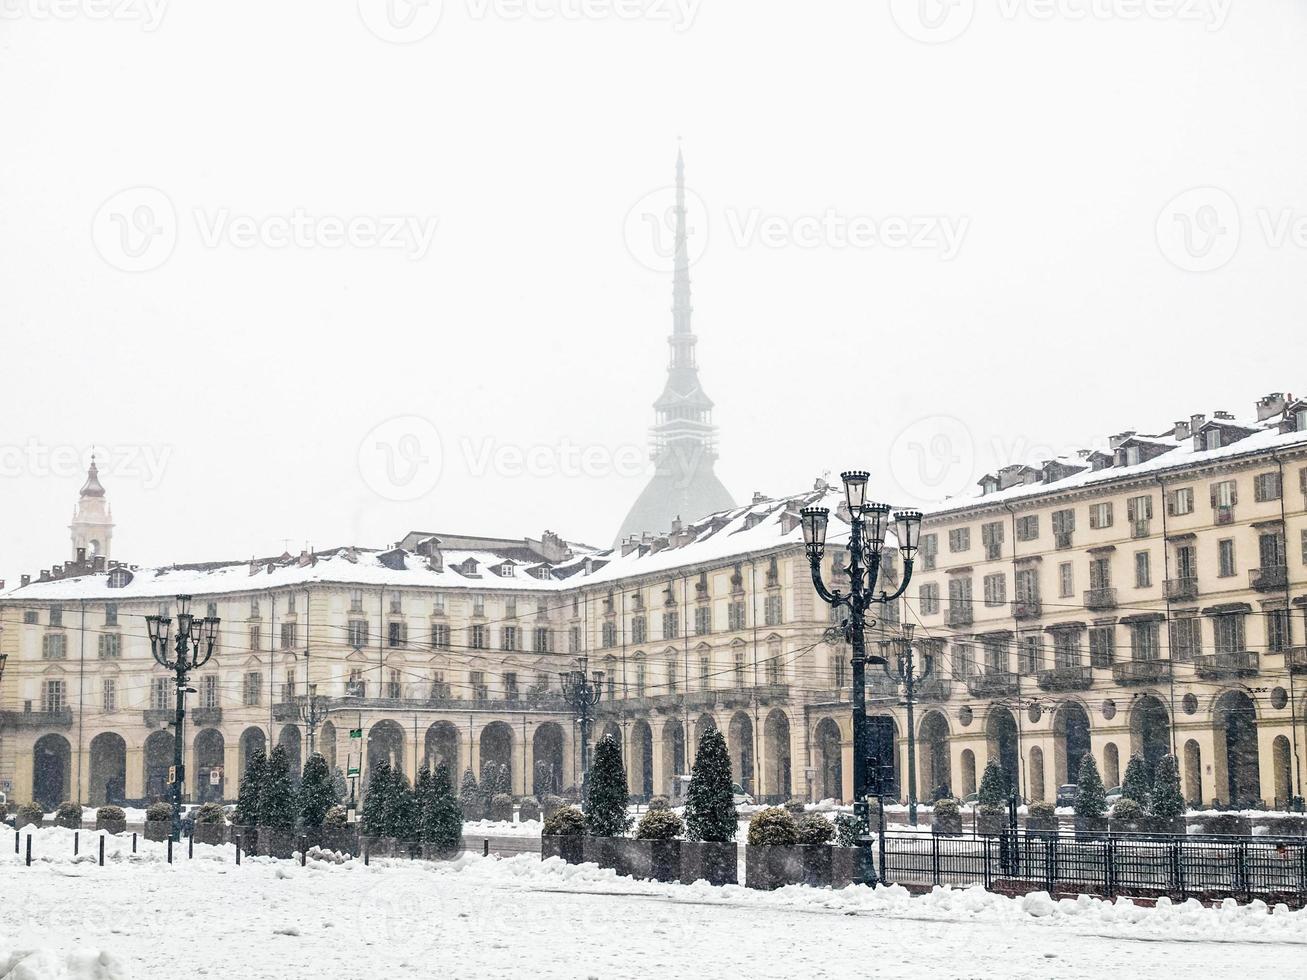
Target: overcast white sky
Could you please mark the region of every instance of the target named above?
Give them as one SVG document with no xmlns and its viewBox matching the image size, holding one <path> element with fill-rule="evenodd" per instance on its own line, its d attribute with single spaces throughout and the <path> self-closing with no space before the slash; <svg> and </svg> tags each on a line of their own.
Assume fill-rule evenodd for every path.
<svg viewBox="0 0 1307 980">
<path fill-rule="evenodd" d="M 405 0 L 187 3 L 141 0 L 1 0 L 0 10 L 0 317 L 4 340 L 0 570 L 8 578 L 68 558 L 67 524 L 82 478 L 63 456 L 112 447 L 104 478 L 118 523 L 113 555 L 141 563 L 247 557 L 302 546 L 392 542 L 410 528 L 564 536 L 606 545 L 645 479 L 637 467 L 665 367 L 671 284 L 653 233 L 682 136 L 695 208 L 694 305 L 703 383 L 718 405 L 722 480 L 738 496 L 799 491 L 823 470 L 866 466 L 885 497 L 935 496 L 971 482 L 987 468 L 1222 407 L 1245 414 L 1265 391 L 1303 389 L 1307 249 L 1307 7 L 1297 0 L 1036 0 L 783 3 L 773 0 L 448 0 L 411 8 Z"/>
</svg>

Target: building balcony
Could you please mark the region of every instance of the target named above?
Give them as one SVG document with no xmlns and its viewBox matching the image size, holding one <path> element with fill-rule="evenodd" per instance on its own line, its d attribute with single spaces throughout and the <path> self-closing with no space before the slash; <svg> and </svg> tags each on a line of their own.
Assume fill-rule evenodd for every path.
<svg viewBox="0 0 1307 980">
<path fill-rule="evenodd" d="M 946 624 L 951 627 L 972 625 L 973 621 L 973 613 L 970 604 L 959 606 L 949 606 L 946 611 Z"/>
<path fill-rule="evenodd" d="M 709 710 L 717 708 L 746 708 L 754 703 L 765 704 L 786 701 L 790 696 L 790 686 L 783 684 L 763 684 L 758 686 L 701 689 L 683 693 L 670 693 L 601 700 L 596 707 L 597 714 L 602 717 L 649 713 L 671 713 L 686 710 Z M 848 691 L 834 692 L 835 700 L 848 698 Z M 569 706 L 564 705 L 564 710 L 571 710 Z"/>
<path fill-rule="evenodd" d="M 967 678 L 968 690 L 973 697 L 982 698 L 988 698 L 1012 695 L 1016 692 L 1018 683 L 1016 674 L 1008 671 L 986 671 Z"/>
<path fill-rule="evenodd" d="M 890 700 L 896 702 L 900 699 L 900 686 L 897 679 L 887 676 L 881 669 L 874 667 L 867 674 L 865 687 L 868 700 L 886 701 Z"/>
<path fill-rule="evenodd" d="M 1240 677 L 1256 676 L 1259 671 L 1259 654 L 1251 651 L 1232 651 L 1194 657 L 1194 662 L 1196 674 L 1205 679 L 1219 680 Z"/>
<path fill-rule="evenodd" d="M 0 711 L 0 728 L 58 728 L 67 729 L 73 726 L 73 714 L 71 706 L 51 711 Z"/>
<path fill-rule="evenodd" d="M 283 701 L 272 704 L 272 714 L 274 721 L 283 723 L 296 722 L 300 720 L 298 703 L 290 701 Z"/>
<path fill-rule="evenodd" d="M 1042 615 L 1042 603 L 1039 597 L 1017 598 L 1013 606 L 1013 616 L 1017 621 L 1036 619 Z"/>
<path fill-rule="evenodd" d="M 143 722 L 147 728 L 157 728 L 173 723 L 175 719 L 175 708 L 148 708 L 143 710 Z"/>
<path fill-rule="evenodd" d="M 1307 674 L 1307 646 L 1296 646 L 1285 651 L 1285 665 L 1292 674 Z"/>
<path fill-rule="evenodd" d="M 1115 663 L 1112 667 L 1113 678 L 1119 684 L 1128 686 L 1154 684 L 1170 681 L 1172 668 L 1171 661 L 1158 659 L 1156 660 L 1132 660 Z"/>
<path fill-rule="evenodd" d="M 1182 578 L 1169 579 L 1165 580 L 1165 596 L 1168 601 L 1192 601 L 1197 599 L 1199 595 L 1199 585 L 1196 577 L 1180 577 Z"/>
<path fill-rule="evenodd" d="M 467 711 L 508 713 L 530 711 L 571 712 L 571 707 L 561 693 L 555 691 L 546 696 L 533 699 L 477 698 L 402 698 L 348 697 L 327 699 L 328 711 L 378 710 L 399 712 L 430 711 Z M 282 720 L 299 721 L 298 704 L 284 703 L 293 713 Z M 600 703 L 601 707 L 621 702 L 605 697 Z M 278 707 L 274 704 L 274 719 Z"/>
<path fill-rule="evenodd" d="M 1117 598 L 1116 589 L 1110 586 L 1085 590 L 1083 602 L 1085 608 L 1089 610 L 1103 610 L 1112 609 L 1117 606 Z"/>
<path fill-rule="evenodd" d="M 1288 584 L 1288 571 L 1286 566 L 1277 565 L 1251 569 L 1249 573 L 1249 580 L 1250 588 L 1262 592 L 1284 591 Z"/>
<path fill-rule="evenodd" d="M 928 678 L 914 686 L 914 699 L 918 702 L 938 703 L 947 701 L 951 694 L 951 683 L 948 679 L 940 678 Z"/>
<path fill-rule="evenodd" d="M 188 713 L 190 721 L 197 726 L 211 726 L 220 724 L 222 720 L 222 707 L 198 707 L 193 709 Z"/>
<path fill-rule="evenodd" d="M 1038 686 L 1043 690 L 1051 692 L 1082 691 L 1090 688 L 1093 680 L 1092 668 L 1088 666 L 1063 666 L 1041 671 L 1037 675 Z"/>
</svg>

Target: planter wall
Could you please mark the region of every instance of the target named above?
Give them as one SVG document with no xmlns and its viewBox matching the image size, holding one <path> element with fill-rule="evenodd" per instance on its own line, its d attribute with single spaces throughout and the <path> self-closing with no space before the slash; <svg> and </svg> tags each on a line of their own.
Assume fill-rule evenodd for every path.
<svg viewBox="0 0 1307 980">
<path fill-rule="evenodd" d="M 359 838 L 356 826 L 348 825 L 324 825 L 320 832 L 320 845 L 323 849 L 356 856 L 360 855 Z"/>
<path fill-rule="evenodd" d="M 292 857 L 297 847 L 297 837 L 294 831 L 280 828 L 261 826 L 257 829 L 257 855 L 285 859 Z"/>
<path fill-rule="evenodd" d="M 102 832 L 113 834 L 118 834 L 125 833 L 126 829 L 126 820 L 102 820 L 97 817 L 96 826 L 96 830 Z"/>
<path fill-rule="evenodd" d="M 192 835 L 193 840 L 198 843 L 217 846 L 226 843 L 227 828 L 224 824 L 196 823 L 193 828 Z"/>
<path fill-rule="evenodd" d="M 151 821 L 147 820 L 144 824 L 144 836 L 146 840 L 155 841 L 164 841 L 169 838 L 171 830 L 171 821 Z"/>
<path fill-rule="evenodd" d="M 16 816 L 15 825 L 16 829 L 20 830 L 26 827 L 42 828 L 43 824 L 43 818 L 38 818 L 34 820 L 28 819 L 20 815 Z"/>
<path fill-rule="evenodd" d="M 792 884 L 804 884 L 814 887 L 831 887 L 835 845 L 772 845 L 767 846 L 750 846 L 746 848 L 746 887 L 763 890 L 769 890 Z"/>
<path fill-rule="evenodd" d="M 394 838 L 374 836 L 360 836 L 359 841 L 361 849 L 372 858 L 388 858 L 396 855 L 396 842 Z"/>
<path fill-rule="evenodd" d="M 680 882 L 688 884 L 703 880 L 713 885 L 738 884 L 738 845 L 734 842 L 701 842 L 683 841 L 681 848 L 681 865 Z"/>
<path fill-rule="evenodd" d="M 423 842 L 420 846 L 420 855 L 423 860 L 432 861 L 446 861 L 456 859 L 462 852 L 461 845 L 451 846 Z"/>
<path fill-rule="evenodd" d="M 935 813 L 932 819 L 932 832 L 942 836 L 960 836 L 962 832 L 962 818 L 960 813 L 951 815 Z"/>
<path fill-rule="evenodd" d="M 1252 822 L 1250 818 L 1231 813 L 1218 813 L 1210 816 L 1206 815 L 1196 818 L 1192 821 L 1195 833 L 1203 834 L 1229 836 L 1250 836 L 1252 832 Z"/>
<path fill-rule="evenodd" d="M 1107 817 L 1088 817 L 1076 816 L 1074 823 L 1076 838 L 1090 838 L 1099 837 L 1107 834 L 1109 829 L 1109 822 Z"/>
<path fill-rule="evenodd" d="M 1000 836 L 1010 828 L 1007 814 L 1003 813 L 995 814 L 983 813 L 976 813 L 976 833 L 986 836 Z"/>
<path fill-rule="evenodd" d="M 1034 817 L 1027 818 L 1025 828 L 1028 834 L 1041 835 L 1048 835 L 1057 833 L 1059 829 L 1059 822 L 1057 816 L 1044 818 Z"/>
<path fill-rule="evenodd" d="M 873 848 L 862 846 L 855 847 L 834 847 L 832 851 L 831 874 L 831 887 L 838 888 L 858 884 L 873 885 L 878 881 Z"/>
<path fill-rule="evenodd" d="M 584 849 L 585 838 L 580 836 L 541 836 L 541 852 L 542 860 L 551 857 L 557 857 L 569 864 L 580 864 L 585 862 Z"/>
<path fill-rule="evenodd" d="M 622 875 L 645 880 L 678 881 L 681 873 L 681 840 L 659 841 L 622 838 L 595 838 L 590 850 L 600 866 L 610 868 Z"/>
<path fill-rule="evenodd" d="M 250 854 L 257 853 L 257 831 L 255 827 L 244 825 L 237 825 L 233 824 L 230 829 L 230 838 L 233 843 L 239 845 L 244 852 Z"/>
</svg>

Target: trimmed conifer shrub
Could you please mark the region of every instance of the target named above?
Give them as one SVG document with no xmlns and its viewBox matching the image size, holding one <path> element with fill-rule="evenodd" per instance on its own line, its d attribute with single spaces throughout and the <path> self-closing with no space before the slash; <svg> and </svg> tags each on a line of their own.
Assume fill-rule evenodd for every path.
<svg viewBox="0 0 1307 980">
<path fill-rule="evenodd" d="M 607 735 L 597 744 L 589 781 L 589 792 L 583 808 L 590 836 L 603 837 L 621 837 L 629 829 L 631 821 L 627 814 L 628 798 L 626 776 L 618 743 L 611 735 Z"/>
<path fill-rule="evenodd" d="M 484 818 L 485 812 L 485 802 L 473 770 L 469 767 L 463 774 L 459 797 L 465 818 L 469 820 L 479 820 Z"/>
<path fill-rule="evenodd" d="M 262 749 L 256 749 L 249 754 L 239 788 L 236 808 L 233 818 L 235 824 L 241 826 L 253 826 L 258 823 L 260 799 L 267 772 L 267 759 Z"/>
<path fill-rule="evenodd" d="M 300 821 L 303 827 L 315 829 L 321 827 L 328 810 L 340 801 L 326 761 L 321 754 L 314 753 L 305 765 L 298 796 L 298 805 Z"/>
<path fill-rule="evenodd" d="M 1178 762 L 1175 756 L 1167 755 L 1160 760 L 1157 768 L 1151 802 L 1151 811 L 1153 816 L 1164 819 L 1172 819 L 1184 816 L 1187 807 L 1181 790 Z"/>
<path fill-rule="evenodd" d="M 367 792 L 364 798 L 361 816 L 363 834 L 375 837 L 386 836 L 386 824 L 387 798 L 391 790 L 392 772 L 389 762 L 385 760 L 379 760 L 370 767 Z"/>
<path fill-rule="evenodd" d="M 421 838 L 423 842 L 435 845 L 444 850 L 452 851 L 461 846 L 463 817 L 460 804 L 453 794 L 449 769 L 441 764 L 429 777 L 421 817 Z"/>
<path fill-rule="evenodd" d="M 1046 802 L 1038 802 L 1030 805 L 1028 809 L 1028 818 L 1038 820 L 1050 820 L 1056 818 L 1056 809 L 1054 804 Z"/>
<path fill-rule="evenodd" d="M 636 838 L 642 840 L 656 840 L 663 841 L 676 839 L 684 833 L 684 822 L 675 812 L 669 809 L 649 809 L 641 819 L 636 830 Z"/>
<path fill-rule="evenodd" d="M 933 804 L 933 813 L 939 817 L 960 817 L 961 813 L 961 808 L 959 802 L 955 799 L 946 797 L 938 800 Z"/>
<path fill-rule="evenodd" d="M 215 802 L 206 802 L 196 810 L 194 820 L 195 824 L 200 824 L 226 826 L 226 818 L 221 805 Z"/>
<path fill-rule="evenodd" d="M 44 818 L 44 811 L 43 807 L 34 802 L 21 805 L 18 809 L 17 814 L 18 820 L 25 824 L 41 825 Z"/>
<path fill-rule="evenodd" d="M 539 820 L 541 812 L 539 802 L 533 797 L 526 797 L 520 802 L 518 816 L 520 822 L 525 822 Z"/>
<path fill-rule="evenodd" d="M 566 806 L 561 808 L 545 820 L 541 833 L 545 836 L 553 836 L 570 837 L 583 836 L 586 831 L 586 821 L 585 816 L 580 809 L 574 806 Z"/>
<path fill-rule="evenodd" d="M 796 822 L 796 826 L 798 837 L 798 843 L 806 845 L 821 845 L 830 843 L 835 835 L 835 825 L 820 814 L 810 814 L 799 818 Z"/>
<path fill-rule="evenodd" d="M 798 824 L 792 815 L 782 807 L 769 807 L 754 814 L 749 823 L 747 841 L 749 846 L 774 846 L 793 845 L 799 843 L 799 835 Z"/>
<path fill-rule="evenodd" d="M 1086 753 L 1081 763 L 1078 782 L 1078 791 L 1075 803 L 1075 812 L 1078 818 L 1101 818 L 1107 811 L 1106 792 L 1092 753 Z"/>
<path fill-rule="evenodd" d="M 1128 762 L 1122 787 L 1122 798 L 1134 800 L 1144 812 L 1148 810 L 1151 794 L 1148 784 L 1145 760 L 1140 754 L 1133 754 Z"/>
<path fill-rule="evenodd" d="M 669 798 L 664 795 L 656 795 L 650 798 L 648 805 L 648 810 L 652 811 L 657 810 L 668 810 L 672 809 Z"/>
<path fill-rule="evenodd" d="M 408 783 L 406 776 L 401 772 L 392 770 L 389 790 L 386 796 L 385 812 L 383 823 L 385 830 L 384 836 L 392 837 L 401 842 L 413 842 L 419 839 L 420 827 L 415 796 Z"/>
<path fill-rule="evenodd" d="M 1009 794 L 1009 789 L 1006 775 L 996 759 L 990 759 L 985 768 L 978 794 L 978 811 L 984 813 L 1001 813 L 1005 810 Z"/>
<path fill-rule="evenodd" d="M 296 817 L 295 793 L 292 786 L 289 759 L 283 746 L 276 746 L 268 759 L 267 771 L 259 799 L 258 825 L 283 830 L 293 829 Z"/>
<path fill-rule="evenodd" d="M 734 841 L 738 823 L 733 796 L 731 765 L 724 736 L 713 726 L 701 737 L 693 766 L 685 810 L 686 836 L 690 841 L 725 842 Z"/>
</svg>

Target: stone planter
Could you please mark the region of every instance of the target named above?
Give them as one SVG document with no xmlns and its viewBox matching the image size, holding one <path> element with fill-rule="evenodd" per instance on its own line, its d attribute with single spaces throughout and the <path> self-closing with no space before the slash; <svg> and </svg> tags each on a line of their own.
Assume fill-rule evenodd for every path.
<svg viewBox="0 0 1307 980">
<path fill-rule="evenodd" d="M 984 836 L 1000 836 L 1009 829 L 1009 821 L 1006 813 L 991 813 L 977 812 L 975 825 L 977 833 Z"/>
<path fill-rule="evenodd" d="M 80 815 L 73 817 L 56 816 L 54 823 L 55 826 L 70 829 L 77 830 L 81 829 L 82 823 Z"/>
<path fill-rule="evenodd" d="M 487 809 L 487 819 L 492 821 L 513 822 L 513 806 L 511 802 L 498 804 L 491 803 Z"/>
<path fill-rule="evenodd" d="M 1074 823 L 1076 839 L 1092 839 L 1107 835 L 1109 828 L 1109 822 L 1107 817 L 1084 817 L 1077 815 Z"/>
<path fill-rule="evenodd" d="M 253 826 L 232 824 L 230 831 L 230 838 L 233 843 L 238 845 L 244 853 L 251 854 L 257 853 L 257 829 Z"/>
<path fill-rule="evenodd" d="M 125 833 L 126 829 L 126 820 L 103 820 L 97 817 L 95 830 L 101 832 L 112 834 L 118 834 Z"/>
<path fill-rule="evenodd" d="M 20 830 L 26 827 L 33 827 L 38 829 L 43 826 L 43 817 L 39 817 L 35 819 L 28 819 L 21 815 L 16 815 L 15 822 L 15 826 L 16 830 Z"/>
<path fill-rule="evenodd" d="M 1138 819 L 1126 820 L 1110 819 L 1109 824 L 1110 832 L 1114 834 L 1140 835 L 1148 832 L 1149 828 L 1147 817 L 1142 817 Z"/>
<path fill-rule="evenodd" d="M 1028 817 L 1025 826 L 1027 834 L 1044 837 L 1055 835 L 1059 829 L 1059 822 L 1056 816 L 1050 817 Z"/>
<path fill-rule="evenodd" d="M 569 864 L 580 864 L 585 862 L 584 845 L 586 839 L 582 836 L 541 836 L 541 852 L 542 860 L 551 857 L 557 857 Z"/>
<path fill-rule="evenodd" d="M 171 831 L 171 821 L 153 821 L 147 820 L 144 824 L 144 836 L 146 840 L 160 842 L 168 839 Z"/>
<path fill-rule="evenodd" d="M 1288 837 L 1297 838 L 1307 836 L 1307 823 L 1302 816 L 1287 816 L 1266 819 L 1267 835 L 1274 837 Z"/>
<path fill-rule="evenodd" d="M 1252 819 L 1233 813 L 1217 813 L 1209 815 L 1205 814 L 1193 819 L 1194 832 L 1200 834 L 1226 836 L 1251 836 L 1252 830 Z"/>
<path fill-rule="evenodd" d="M 320 832 L 320 846 L 325 850 L 357 856 L 361 854 L 357 825 L 324 825 Z"/>
<path fill-rule="evenodd" d="M 264 826 L 260 826 L 257 830 L 257 855 L 285 859 L 292 857 L 297 848 L 298 840 L 297 836 L 293 830 Z"/>
<path fill-rule="evenodd" d="M 873 885 L 878 882 L 873 848 L 864 846 L 854 847 L 833 847 L 832 854 L 830 883 L 832 888 L 840 888 L 858 884 Z"/>
<path fill-rule="evenodd" d="M 932 833 L 943 836 L 962 836 L 962 814 L 943 814 L 935 813 L 932 818 Z"/>
<path fill-rule="evenodd" d="M 210 823 L 196 823 L 193 828 L 192 837 L 196 843 L 218 846 L 226 843 L 227 828 L 224 824 Z"/>
<path fill-rule="evenodd" d="M 815 887 L 830 887 L 832 879 L 833 851 L 837 849 L 831 845 L 768 845 L 746 847 L 746 887 L 763 890 L 769 890 L 792 884 L 805 884 Z"/>
<path fill-rule="evenodd" d="M 683 841 L 681 849 L 681 866 L 680 881 L 688 885 L 701 879 L 713 885 L 738 884 L 738 845 L 734 842 L 701 842 Z"/>
<path fill-rule="evenodd" d="M 1167 818 L 1151 816 L 1144 821 L 1146 833 L 1169 836 L 1185 836 L 1187 832 L 1186 819 L 1182 816 Z"/>
<path fill-rule="evenodd" d="M 372 858 L 389 858 L 396 855 L 396 842 L 394 838 L 374 836 L 360 836 L 359 841 L 362 851 Z"/>
<path fill-rule="evenodd" d="M 635 878 L 668 882 L 678 881 L 681 873 L 681 840 L 642 840 L 614 839 L 620 842 L 616 846 L 616 850 L 621 852 L 624 872 Z"/>
<path fill-rule="evenodd" d="M 429 861 L 448 861 L 457 858 L 462 852 L 461 846 L 449 846 L 423 842 L 420 846 L 420 858 Z"/>
<path fill-rule="evenodd" d="M 588 837 L 584 839 L 584 859 L 586 863 L 596 863 L 599 867 L 613 870 L 620 876 L 639 877 L 639 851 L 626 846 L 635 842 L 625 838 L 603 837 Z"/>
</svg>

